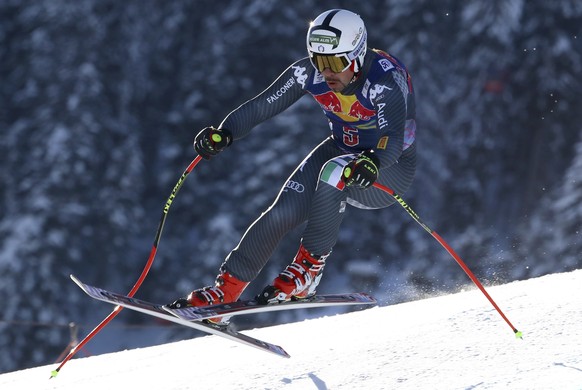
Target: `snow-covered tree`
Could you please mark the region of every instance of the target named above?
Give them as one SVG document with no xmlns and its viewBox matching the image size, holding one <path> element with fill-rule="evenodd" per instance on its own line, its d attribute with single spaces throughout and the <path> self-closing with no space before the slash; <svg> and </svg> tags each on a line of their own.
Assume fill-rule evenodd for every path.
<svg viewBox="0 0 582 390">
<path fill-rule="evenodd" d="M 69 273 L 120 292 L 129 290 L 145 264 L 165 202 L 183 170 L 195 156 L 190 144 L 201 127 L 219 124 L 227 113 L 265 88 L 288 64 L 305 55 L 306 23 L 331 5 L 325 2 L 279 0 L 167 2 L 96 0 L 4 1 L 0 3 L 0 257 L 0 295 L 5 306 L 0 321 L 0 371 L 53 361 L 67 344 L 69 320 L 95 325 L 110 308 L 95 309 L 67 278 Z M 418 171 L 412 187 L 403 197 L 427 224 L 439 232 L 484 281 L 493 282 L 579 267 L 580 122 L 582 4 L 578 1 L 538 2 L 524 0 L 362 1 L 339 0 L 332 4 L 358 12 L 367 23 L 370 46 L 389 51 L 409 66 L 417 98 Z M 286 177 L 308 151 L 327 135 L 327 127 L 318 105 L 306 97 L 284 113 L 258 126 L 247 138 L 238 141 L 214 160 L 197 165 L 172 203 L 154 267 L 137 296 L 163 303 L 211 282 L 223 258 L 235 246 L 249 224 L 269 206 Z M 409 290 L 449 290 L 468 281 L 447 253 L 398 206 L 377 212 L 349 209 L 320 289 L 328 292 L 362 287 L 388 303 L 410 298 Z M 298 245 L 301 227 L 282 242 L 249 294 L 260 288 L 292 258 Z M 147 320 L 125 313 L 118 322 Z"/>
</svg>

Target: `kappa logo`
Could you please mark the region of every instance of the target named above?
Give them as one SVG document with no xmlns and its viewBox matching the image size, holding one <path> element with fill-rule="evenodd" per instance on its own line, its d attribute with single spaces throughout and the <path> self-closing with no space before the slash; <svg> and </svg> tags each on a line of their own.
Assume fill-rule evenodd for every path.
<svg viewBox="0 0 582 390">
<path fill-rule="evenodd" d="M 369 94 L 370 99 L 374 99 L 380 95 L 386 90 L 390 90 L 394 89 L 385 85 L 377 84 L 375 84 L 373 88 L 370 89 Z"/>
<path fill-rule="evenodd" d="M 306 67 L 294 66 L 293 65 L 294 72 L 294 76 L 298 83 L 304 88 L 305 88 L 307 79 Z"/>
</svg>

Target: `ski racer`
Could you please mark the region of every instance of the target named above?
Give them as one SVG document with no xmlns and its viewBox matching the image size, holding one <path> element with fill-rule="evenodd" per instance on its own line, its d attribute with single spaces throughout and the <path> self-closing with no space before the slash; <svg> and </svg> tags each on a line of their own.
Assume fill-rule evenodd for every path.
<svg viewBox="0 0 582 390">
<path fill-rule="evenodd" d="M 329 122 L 330 134 L 309 153 L 284 183 L 273 204 L 250 225 L 239 243 L 223 262 L 213 285 L 192 291 L 187 297 L 176 300 L 170 307 L 201 306 L 236 301 L 269 260 L 276 247 L 285 234 L 302 223 L 307 222 L 296 257 L 256 298 L 263 304 L 304 298 L 314 294 L 337 238 L 346 206 L 372 210 L 389 207 L 395 199 L 385 192 L 369 188 L 376 181 L 402 195 L 412 183 L 416 168 L 415 117 L 415 99 L 410 75 L 404 65 L 388 52 L 367 48 L 367 30 L 359 15 L 344 9 L 333 9 L 322 13 L 310 24 L 306 39 L 308 56 L 293 63 L 265 90 L 228 114 L 218 127 L 206 127 L 197 134 L 193 146 L 202 158 L 211 159 L 235 141 L 248 135 L 253 127 L 285 110 L 305 94 L 310 94 L 321 107 Z"/>
</svg>

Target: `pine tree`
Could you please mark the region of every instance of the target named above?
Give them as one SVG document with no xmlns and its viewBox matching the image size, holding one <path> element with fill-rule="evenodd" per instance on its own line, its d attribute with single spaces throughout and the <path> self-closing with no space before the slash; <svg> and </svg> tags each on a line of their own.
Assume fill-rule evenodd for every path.
<svg viewBox="0 0 582 390">
<path fill-rule="evenodd" d="M 138 181 L 141 165 L 136 133 L 128 131 L 125 126 L 124 107 L 110 93 L 112 80 L 125 77 L 107 68 L 107 34 L 115 35 L 115 19 L 108 25 L 93 12 L 93 1 L 65 2 L 53 1 L 11 9 L 14 20 L 19 27 L 11 31 L 11 42 L 14 46 L 7 59 L 14 72 L 10 76 L 13 98 L 8 101 L 8 127 L 3 141 L 8 154 L 3 157 L 3 178 L 5 215 L 0 224 L 0 292 L 5 299 L 2 317 L 5 321 L 0 336 L 1 349 L 9 352 L 9 358 L 3 357 L 0 369 L 6 370 L 46 363 L 51 355 L 54 360 L 69 341 L 68 321 L 87 321 L 87 306 L 79 304 L 82 298 L 67 279 L 71 272 L 89 276 L 98 284 L 111 279 L 110 267 L 115 266 L 122 275 L 127 266 L 120 254 L 127 251 L 135 224 L 140 219 L 140 208 L 134 197 L 141 187 Z"/>
<path fill-rule="evenodd" d="M 564 272 L 580 268 L 582 264 L 582 241 L 581 236 L 582 206 L 582 136 L 576 145 L 576 154 L 571 165 L 566 172 L 561 184 L 540 202 L 540 206 L 522 226 L 523 236 L 522 241 L 517 242 L 513 258 L 514 278 L 524 278 L 535 277 L 554 272 Z"/>
</svg>

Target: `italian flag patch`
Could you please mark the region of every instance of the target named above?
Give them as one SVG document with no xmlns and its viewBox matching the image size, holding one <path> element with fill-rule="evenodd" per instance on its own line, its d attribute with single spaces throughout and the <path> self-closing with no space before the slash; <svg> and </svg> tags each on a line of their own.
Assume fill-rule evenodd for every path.
<svg viewBox="0 0 582 390">
<path fill-rule="evenodd" d="M 335 187 L 340 190 L 344 190 L 345 184 L 342 179 L 342 175 L 344 166 L 337 163 L 337 161 L 330 162 L 325 165 L 320 177 L 320 180 Z"/>
</svg>

